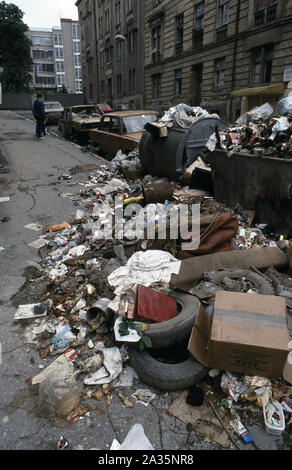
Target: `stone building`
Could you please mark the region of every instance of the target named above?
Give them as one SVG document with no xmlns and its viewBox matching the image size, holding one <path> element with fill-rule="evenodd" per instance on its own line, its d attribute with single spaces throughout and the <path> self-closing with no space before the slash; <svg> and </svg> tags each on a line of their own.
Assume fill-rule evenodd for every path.
<svg viewBox="0 0 292 470">
<path fill-rule="evenodd" d="M 34 65 L 33 70 L 33 87 L 35 92 L 45 89 L 47 93 L 55 93 L 61 90 L 64 85 L 69 93 L 82 93 L 83 89 L 82 84 L 82 78 L 80 58 L 80 48 L 79 23 L 70 19 L 61 19 L 61 25 L 50 29 L 29 28 L 28 35 L 32 42 L 31 53 Z"/>
<path fill-rule="evenodd" d="M 113 107 L 117 104 L 127 104 L 133 108 L 143 108 L 144 75 L 144 1 L 126 0 L 128 1 L 114 0 L 78 0 L 76 4 L 78 8 L 81 28 L 81 35 L 84 81 L 84 94 L 88 102 L 106 102 Z"/>
<path fill-rule="evenodd" d="M 145 0 L 145 108 L 156 108 L 184 102 L 193 105 L 199 105 L 212 112 L 218 113 L 222 118 L 232 121 L 239 115 L 254 106 L 268 101 L 275 106 L 279 98 L 288 93 L 287 88 L 291 79 L 292 57 L 291 51 L 292 39 L 292 0 Z"/>
</svg>

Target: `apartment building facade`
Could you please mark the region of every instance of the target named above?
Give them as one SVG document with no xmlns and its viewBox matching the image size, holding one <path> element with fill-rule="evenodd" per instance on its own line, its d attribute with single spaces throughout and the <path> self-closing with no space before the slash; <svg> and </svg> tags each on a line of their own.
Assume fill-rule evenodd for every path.
<svg viewBox="0 0 292 470">
<path fill-rule="evenodd" d="M 145 108 L 159 108 L 184 102 L 194 106 L 199 105 L 231 122 L 239 115 L 252 107 L 268 101 L 275 106 L 278 100 L 286 93 L 291 79 L 292 59 L 291 49 L 292 39 L 292 0 L 145 0 Z"/>
<path fill-rule="evenodd" d="M 70 19 L 61 19 L 61 25 L 48 29 L 44 29 L 30 28 L 28 35 L 32 42 L 31 53 L 34 65 L 33 70 L 33 82 L 32 87 L 36 93 L 44 90 L 48 93 L 55 93 L 62 90 L 63 85 L 69 93 L 78 94 L 83 92 L 80 53 L 80 42 L 79 23 Z"/>
<path fill-rule="evenodd" d="M 84 93 L 88 102 L 106 102 L 112 107 L 119 103 L 125 103 L 135 109 L 143 107 L 144 84 L 144 2 L 132 0 L 78 0 L 76 4 L 79 12 L 79 20 L 81 27 L 81 37 L 84 79 Z"/>
</svg>

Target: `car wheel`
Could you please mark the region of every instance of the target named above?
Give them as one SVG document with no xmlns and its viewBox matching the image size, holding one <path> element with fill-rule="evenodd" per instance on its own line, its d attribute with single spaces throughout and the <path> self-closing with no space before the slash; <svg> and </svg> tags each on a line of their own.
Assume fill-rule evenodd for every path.
<svg viewBox="0 0 292 470">
<path fill-rule="evenodd" d="M 174 346 L 165 350 L 159 350 L 158 355 L 148 351 L 142 351 L 132 348 L 128 348 L 128 352 L 131 365 L 138 375 L 145 383 L 158 389 L 170 391 L 184 390 L 192 386 L 197 384 L 206 376 L 208 369 L 194 358 L 189 353 L 185 346 L 179 345 L 180 349 L 184 349 L 182 357 L 174 363 L 168 363 L 167 359 L 176 347 Z"/>
</svg>

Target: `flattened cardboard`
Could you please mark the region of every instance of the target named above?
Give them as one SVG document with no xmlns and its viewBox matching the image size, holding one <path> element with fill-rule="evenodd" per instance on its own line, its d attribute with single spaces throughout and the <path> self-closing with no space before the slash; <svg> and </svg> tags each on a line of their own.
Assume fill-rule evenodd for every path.
<svg viewBox="0 0 292 470">
<path fill-rule="evenodd" d="M 216 295 L 212 320 L 204 309 L 200 309 L 193 329 L 188 348 L 194 357 L 208 367 L 251 375 L 255 375 L 272 378 L 276 378 L 282 375 L 287 360 L 288 352 L 289 334 L 286 316 L 286 303 L 284 298 L 280 297 L 255 294 L 245 294 L 232 292 L 218 291 Z"/>
<path fill-rule="evenodd" d="M 253 267 L 260 269 L 272 267 L 282 267 L 288 265 L 288 258 L 279 247 L 270 247 L 258 248 L 256 247 L 249 250 L 238 250 L 216 253 L 209 255 L 196 256 L 183 260 L 178 274 L 173 274 L 170 283 L 172 287 L 188 292 L 192 289 L 195 281 L 199 279 L 207 272 L 216 271 L 222 269 L 236 268 L 241 269 L 249 269 Z"/>
<path fill-rule="evenodd" d="M 283 378 L 290 384 L 292 384 L 292 350 L 291 352 L 292 346 L 292 339 L 290 336 L 290 342 L 289 340 L 288 348 L 290 351 L 288 355 L 286 363 L 284 369 L 283 374 Z"/>
</svg>

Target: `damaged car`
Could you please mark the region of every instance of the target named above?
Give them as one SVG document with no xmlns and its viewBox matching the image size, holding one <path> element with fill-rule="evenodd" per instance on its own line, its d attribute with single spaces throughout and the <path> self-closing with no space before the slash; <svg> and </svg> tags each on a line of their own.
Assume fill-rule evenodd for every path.
<svg viewBox="0 0 292 470">
<path fill-rule="evenodd" d="M 101 118 L 98 129 L 90 130 L 90 138 L 93 144 L 99 147 L 102 152 L 108 155 L 115 156 L 120 149 L 125 153 L 129 153 L 138 147 L 144 131 L 144 127 L 147 123 L 156 121 L 158 113 L 155 111 L 137 110 L 139 111 L 128 111 L 108 113 Z"/>
<path fill-rule="evenodd" d="M 101 118 L 103 114 L 99 106 L 91 105 L 79 105 L 76 106 L 65 108 L 59 120 L 58 125 L 59 130 L 62 136 L 65 138 L 77 136 L 78 137 L 82 136 L 84 137 L 88 137 L 89 130 L 97 128 L 100 122 Z"/>
</svg>

